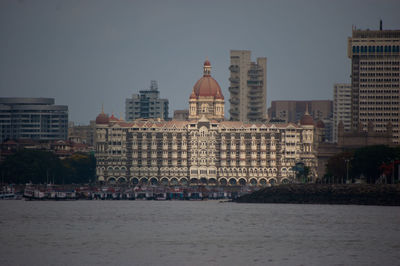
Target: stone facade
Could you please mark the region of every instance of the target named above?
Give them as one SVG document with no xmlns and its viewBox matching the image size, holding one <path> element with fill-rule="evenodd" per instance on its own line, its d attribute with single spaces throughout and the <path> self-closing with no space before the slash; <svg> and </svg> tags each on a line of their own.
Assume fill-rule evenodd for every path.
<svg viewBox="0 0 400 266">
<path fill-rule="evenodd" d="M 314 150 L 314 126 L 310 125 L 282 124 L 247 124 L 239 122 L 209 120 L 204 117 L 202 119 L 189 121 L 139 121 L 131 123 L 113 121 L 106 124 L 97 124 L 97 133 L 96 152 L 98 181 L 129 182 L 135 184 L 139 183 L 166 184 L 172 185 L 181 184 L 250 185 L 265 185 L 269 183 L 284 183 L 292 181 L 294 177 L 292 169 L 296 162 L 303 162 L 311 168 L 311 176 L 316 178 L 316 156 Z"/>
</svg>

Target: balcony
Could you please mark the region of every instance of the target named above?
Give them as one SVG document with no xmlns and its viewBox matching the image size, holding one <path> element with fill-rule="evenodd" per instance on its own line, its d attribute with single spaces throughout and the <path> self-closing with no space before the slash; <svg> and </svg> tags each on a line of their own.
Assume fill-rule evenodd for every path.
<svg viewBox="0 0 400 266">
<path fill-rule="evenodd" d="M 240 68 L 239 67 L 238 65 L 230 65 L 229 69 L 231 72 L 238 73 Z"/>
<path fill-rule="evenodd" d="M 263 86 L 263 81 L 261 80 L 248 80 L 247 83 L 248 86 L 257 87 Z"/>
<path fill-rule="evenodd" d="M 229 81 L 232 83 L 236 83 L 234 84 L 239 83 L 240 79 L 239 78 L 235 78 L 231 77 L 230 79 L 229 77 Z"/>
<path fill-rule="evenodd" d="M 239 92 L 239 86 L 232 86 L 230 87 L 229 88 L 229 92 L 233 94 L 238 94 Z"/>
<path fill-rule="evenodd" d="M 240 103 L 239 99 L 235 97 L 235 98 L 228 99 L 230 100 L 228 101 L 232 104 L 237 105 Z"/>
<path fill-rule="evenodd" d="M 230 109 L 229 112 L 231 115 L 238 116 L 239 115 L 239 111 L 236 109 Z"/>
<path fill-rule="evenodd" d="M 249 120 L 251 120 L 255 119 L 260 118 L 262 114 L 261 111 L 250 111 L 247 116 Z"/>
</svg>

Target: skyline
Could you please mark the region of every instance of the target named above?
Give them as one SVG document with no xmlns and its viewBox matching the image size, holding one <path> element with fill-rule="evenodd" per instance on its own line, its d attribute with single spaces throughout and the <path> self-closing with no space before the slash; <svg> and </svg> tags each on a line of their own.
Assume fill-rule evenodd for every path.
<svg viewBox="0 0 400 266">
<path fill-rule="evenodd" d="M 0 6 L 0 33 L 4 42 L 0 43 L 0 97 L 54 97 L 57 105 L 69 105 L 69 121 L 85 123 L 95 119 L 103 103 L 106 113 L 124 114 L 125 100 L 140 90 L 149 88 L 151 80 L 157 80 L 161 98 L 167 98 L 170 103 L 170 118 L 176 109 L 188 109 L 188 100 L 194 84 L 202 75 L 203 63 L 208 56 L 213 68 L 211 74 L 220 85 L 225 98 L 225 115 L 228 119 L 229 50 L 251 50 L 253 62 L 258 57 L 267 57 L 267 108 L 272 100 L 316 100 L 333 99 L 333 83 L 350 83 L 350 60 L 347 56 L 347 38 L 351 36 L 352 25 L 362 29 L 379 29 L 379 19 L 383 19 L 383 29 L 400 29 L 400 19 L 398 15 L 400 3 L 393 1 L 302 1 L 283 1 L 270 3 L 233 1 L 172 2 L 168 3 L 157 1 L 150 3 L 139 1 L 130 2 L 82 1 L 1 1 Z M 355 7 L 359 12 L 354 15 Z"/>
</svg>

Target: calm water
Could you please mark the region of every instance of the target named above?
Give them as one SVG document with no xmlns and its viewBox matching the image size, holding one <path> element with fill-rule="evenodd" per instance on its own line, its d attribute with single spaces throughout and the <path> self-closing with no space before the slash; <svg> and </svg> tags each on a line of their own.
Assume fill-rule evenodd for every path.
<svg viewBox="0 0 400 266">
<path fill-rule="evenodd" d="M 400 265 L 400 207 L 317 205 L 250 204 L 220 203 L 216 201 L 196 202 L 115 201 L 36 202 L 16 201 L 0 201 L 0 265 Z"/>
</svg>

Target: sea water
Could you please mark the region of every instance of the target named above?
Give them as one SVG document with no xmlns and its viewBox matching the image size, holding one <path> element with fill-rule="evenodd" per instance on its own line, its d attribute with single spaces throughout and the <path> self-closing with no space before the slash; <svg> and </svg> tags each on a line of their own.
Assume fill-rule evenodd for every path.
<svg viewBox="0 0 400 266">
<path fill-rule="evenodd" d="M 50 201 L 21 201 L 0 201 L 0 265 L 400 265 L 400 207 L 338 205 L 249 204 L 223 203 L 216 201 L 66 201 L 62 202 Z"/>
</svg>

